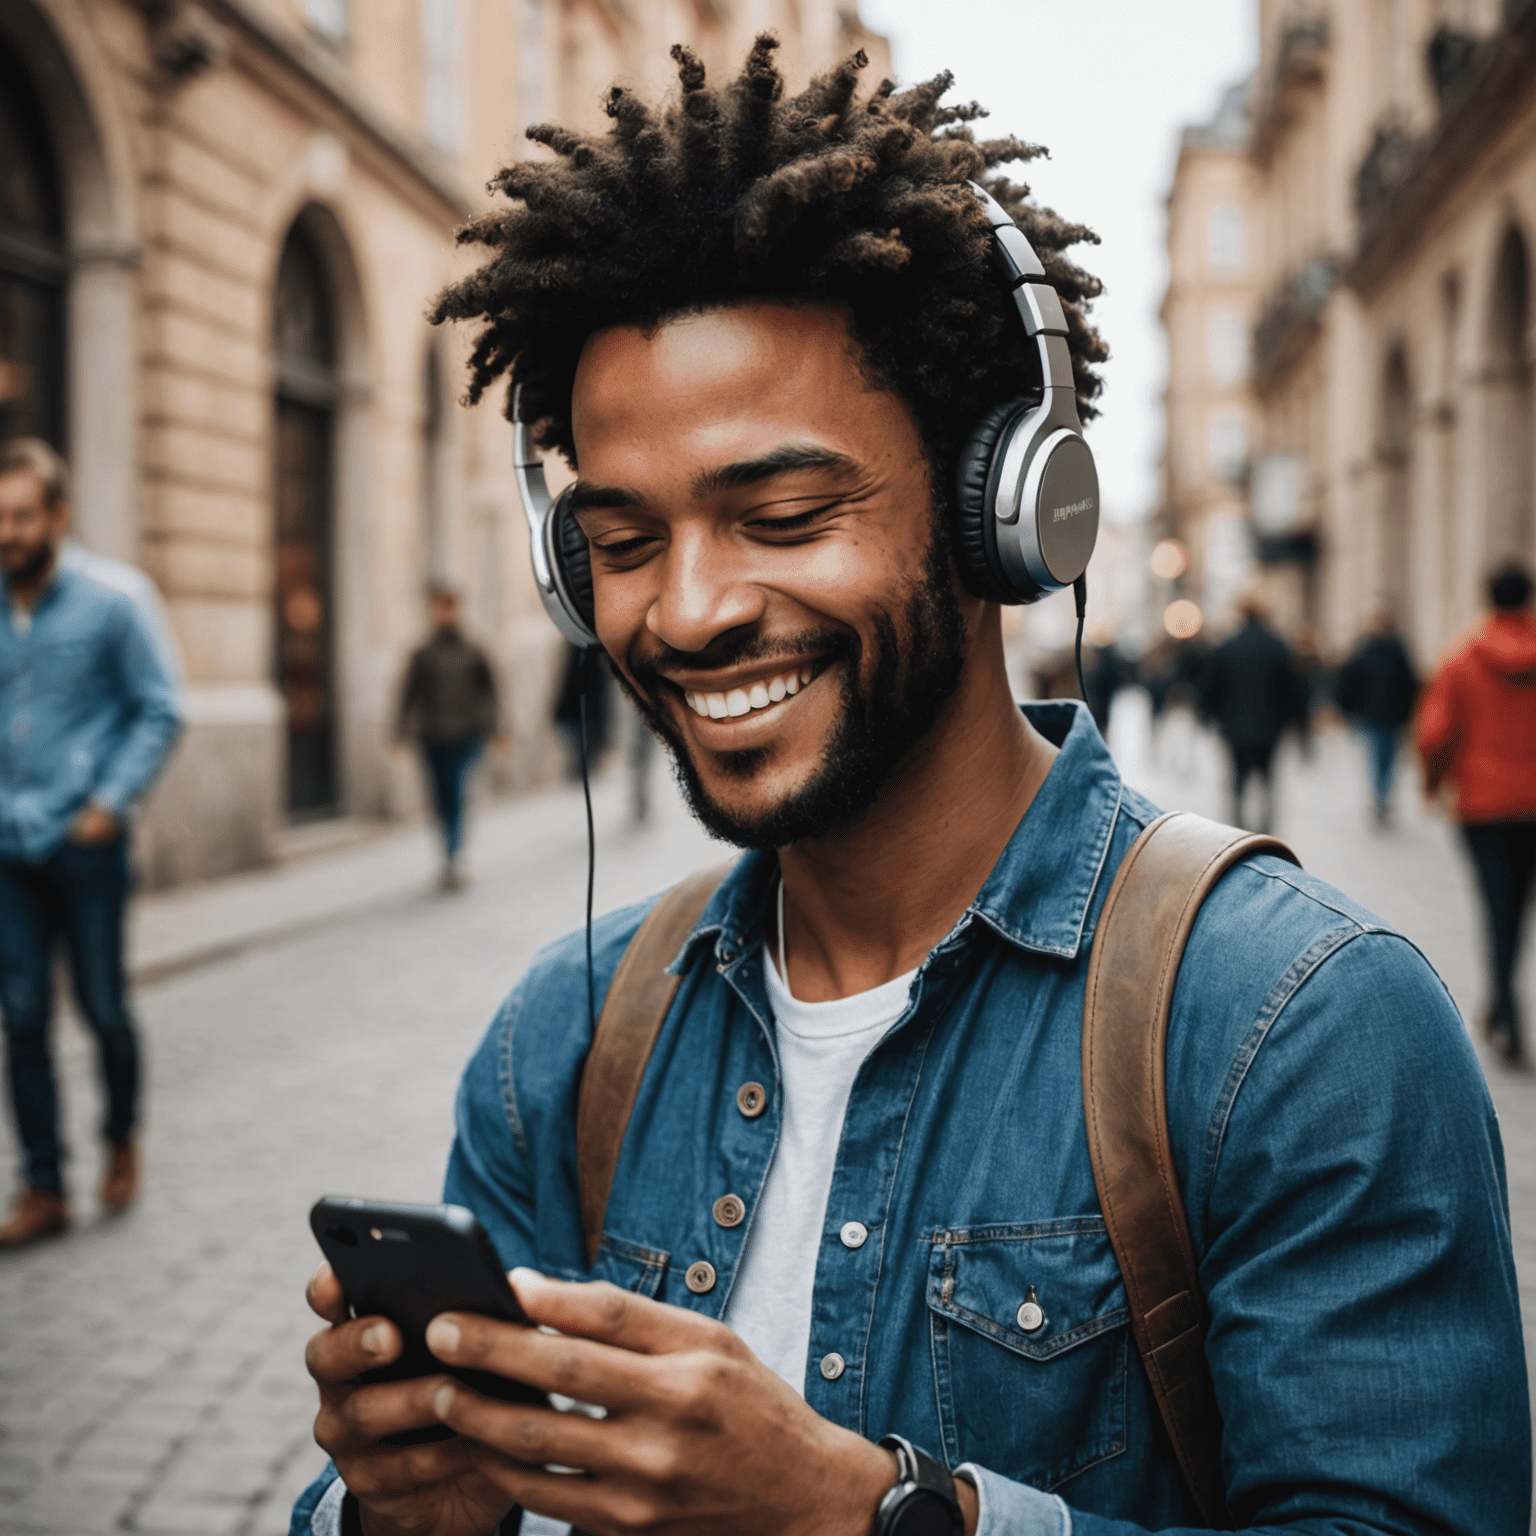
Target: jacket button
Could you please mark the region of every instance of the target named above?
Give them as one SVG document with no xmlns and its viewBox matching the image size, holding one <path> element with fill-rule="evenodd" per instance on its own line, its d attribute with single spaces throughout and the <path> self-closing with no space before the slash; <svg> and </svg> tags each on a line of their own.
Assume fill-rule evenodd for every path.
<svg viewBox="0 0 1536 1536">
<path fill-rule="evenodd" d="M 740 1224 L 745 1217 L 745 1206 L 741 1199 L 732 1193 L 721 1197 L 714 1202 L 712 1209 L 714 1219 L 721 1227 L 732 1228 Z"/>
<path fill-rule="evenodd" d="M 1017 1311 L 1016 1320 L 1019 1327 L 1023 1332 L 1031 1333 L 1040 1329 L 1045 1321 L 1045 1315 L 1036 1297 L 1035 1287 L 1029 1286 L 1026 1298 Z"/>
<path fill-rule="evenodd" d="M 846 1368 L 846 1362 L 840 1354 L 833 1352 L 825 1355 L 820 1362 L 819 1370 L 825 1380 L 834 1381 L 841 1377 Z"/>
<path fill-rule="evenodd" d="M 736 1096 L 737 1107 L 743 1116 L 749 1119 L 758 1118 L 764 1111 L 767 1104 L 767 1094 L 763 1085 L 754 1081 L 749 1081 L 740 1086 Z"/>
<path fill-rule="evenodd" d="M 844 1224 L 840 1231 L 840 1238 L 844 1246 L 850 1249 L 858 1249 L 864 1244 L 868 1236 L 868 1230 L 861 1222 L 851 1221 Z"/>
<path fill-rule="evenodd" d="M 716 1274 L 711 1264 L 706 1261 L 697 1261 L 688 1268 L 685 1274 L 685 1284 L 690 1291 L 696 1294 L 708 1293 L 716 1284 Z"/>
</svg>

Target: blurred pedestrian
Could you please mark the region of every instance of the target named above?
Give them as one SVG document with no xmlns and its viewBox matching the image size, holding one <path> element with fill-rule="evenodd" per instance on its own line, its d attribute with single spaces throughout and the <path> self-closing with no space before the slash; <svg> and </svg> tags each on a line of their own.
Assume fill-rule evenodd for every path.
<svg viewBox="0 0 1536 1536">
<path fill-rule="evenodd" d="M 1202 713 L 1216 726 L 1227 745 L 1232 763 L 1232 822 L 1242 826 L 1245 789 L 1250 778 L 1258 779 L 1262 807 L 1256 829 L 1268 833 L 1274 822 L 1273 757 L 1285 729 L 1305 719 L 1304 689 L 1291 648 L 1267 625 L 1263 606 L 1252 596 L 1239 605 L 1242 627 L 1209 654 L 1201 682 Z"/>
<path fill-rule="evenodd" d="M 1521 1020 L 1514 987 L 1523 918 L 1536 870 L 1536 629 L 1531 616 L 1532 578 L 1524 568 L 1513 563 L 1500 569 L 1488 583 L 1492 612 L 1429 681 L 1418 716 L 1418 746 L 1424 761 L 1427 791 L 1433 793 L 1448 779 L 1456 786 L 1456 811 L 1481 890 L 1488 927 L 1492 1001 L 1483 1023 L 1489 1040 L 1510 1063 L 1521 1063 L 1524 1053 Z"/>
<path fill-rule="evenodd" d="M 461 632 L 458 591 L 441 582 L 429 590 L 432 636 L 412 654 L 403 682 L 397 716 L 397 739 L 418 745 L 445 851 L 439 886 L 445 890 L 460 889 L 464 880 L 458 860 L 462 846 L 465 805 L 470 778 L 488 740 L 498 732 L 498 698 L 493 670 L 485 652 Z"/>
<path fill-rule="evenodd" d="M 1340 710 L 1359 730 L 1367 749 L 1376 824 L 1388 825 L 1400 738 L 1412 714 L 1419 688 L 1417 677 L 1389 610 L 1382 606 L 1373 613 L 1368 631 L 1339 672 L 1335 695 Z"/>
<path fill-rule="evenodd" d="M 1303 758 L 1309 762 L 1313 754 L 1319 713 L 1327 702 L 1330 691 L 1328 668 L 1321 654 L 1314 629 L 1308 625 L 1302 627 L 1296 635 L 1294 653 L 1297 670 L 1301 683 L 1304 712 L 1298 726 L 1298 736 Z"/>
<path fill-rule="evenodd" d="M 0 569 L 5 607 L 0 623 L 0 939 L 0 1011 L 4 1014 L 10 1099 L 25 1157 L 24 1184 L 9 1222 L 0 1228 L 0 1246 L 16 1246 L 59 1231 L 69 1224 L 50 1044 L 54 947 L 62 939 L 67 950 L 76 1002 L 96 1038 L 107 1101 L 104 1132 L 108 1153 L 100 1199 L 108 1210 L 120 1210 L 133 1201 L 140 1179 L 134 1141 L 139 1083 L 138 1046 L 127 1002 L 123 957 L 124 910 L 130 885 L 126 831 L 128 813 L 161 768 L 181 727 L 174 677 L 145 613 L 133 599 L 60 556 L 69 513 L 66 470 L 60 457 L 42 440 L 22 438 L 0 444 Z"/>
<path fill-rule="evenodd" d="M 567 777 L 575 781 L 582 776 L 582 704 L 585 697 L 586 750 L 589 766 L 597 760 L 607 746 L 610 726 L 610 705 L 607 670 L 596 654 L 584 648 L 569 645 L 566 664 L 553 712 L 553 722 L 567 745 Z"/>
<path fill-rule="evenodd" d="M 1086 702 L 1102 737 L 1107 737 L 1114 700 L 1121 689 L 1134 683 L 1136 679 L 1136 670 L 1133 663 L 1121 652 L 1112 636 L 1107 636 L 1094 647 L 1085 670 Z"/>
<path fill-rule="evenodd" d="M 638 711 L 631 709 L 629 713 L 629 736 L 626 756 L 629 786 L 629 812 L 631 826 L 638 827 L 645 825 L 649 820 L 651 804 L 650 782 L 653 762 L 656 756 L 656 738 Z"/>
</svg>

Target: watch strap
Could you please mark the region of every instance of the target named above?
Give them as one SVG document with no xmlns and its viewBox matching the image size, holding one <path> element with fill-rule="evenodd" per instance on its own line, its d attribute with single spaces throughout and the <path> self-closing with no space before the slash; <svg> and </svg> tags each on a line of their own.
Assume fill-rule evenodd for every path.
<svg viewBox="0 0 1536 1536">
<path fill-rule="evenodd" d="M 949 1509 L 953 1530 L 958 1533 L 963 1529 L 963 1519 L 953 1476 L 946 1465 L 900 1435 L 888 1434 L 880 1439 L 879 1445 L 895 1454 L 898 1469 L 896 1482 L 882 1503 L 876 1526 L 876 1536 L 883 1536 L 892 1525 L 899 1522 L 899 1511 L 914 1498 L 926 1494 L 939 1501 Z"/>
</svg>

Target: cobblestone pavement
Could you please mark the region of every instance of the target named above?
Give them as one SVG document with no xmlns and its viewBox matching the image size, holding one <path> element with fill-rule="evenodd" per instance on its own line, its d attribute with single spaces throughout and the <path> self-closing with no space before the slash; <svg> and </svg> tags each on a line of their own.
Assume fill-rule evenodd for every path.
<svg viewBox="0 0 1536 1536">
<path fill-rule="evenodd" d="M 312 1397 L 300 1354 L 311 1324 L 300 1293 L 316 1259 L 304 1213 L 323 1191 L 435 1199 L 448 1142 L 453 1081 L 497 1003 L 537 947 L 580 920 L 585 851 L 579 794 L 548 795 L 517 846 L 487 839 L 476 884 L 456 897 L 413 891 L 349 918 L 141 988 L 137 1006 L 150 1060 L 146 1195 L 128 1216 L 105 1219 L 94 1208 L 96 1085 L 84 1032 L 67 1019 L 60 1030 L 60 1068 L 67 1087 L 78 1226 L 69 1238 L 0 1260 L 0 1536 L 87 1536 L 115 1530 L 154 1536 L 273 1536 L 285 1530 L 288 1505 L 323 1460 L 309 1437 Z M 1481 955 L 1466 872 L 1450 827 L 1419 812 L 1405 782 L 1397 826 L 1381 834 L 1367 827 L 1363 770 L 1349 741 L 1335 734 L 1309 762 L 1284 761 L 1279 829 L 1306 863 L 1400 926 L 1426 950 L 1470 1018 L 1480 1004 Z M 667 795 L 643 832 L 625 827 L 618 782 L 598 790 L 599 909 L 638 897 L 719 856 Z M 1153 748 L 1140 695 L 1124 695 L 1110 736 L 1130 778 L 1163 804 L 1225 814 L 1214 747 L 1175 719 Z M 1508 1147 L 1517 1240 L 1528 1307 L 1536 1306 L 1536 1082 L 1488 1068 Z M 0 1190 L 14 1180 L 15 1148 L 7 1125 L 0 1128 Z"/>
</svg>

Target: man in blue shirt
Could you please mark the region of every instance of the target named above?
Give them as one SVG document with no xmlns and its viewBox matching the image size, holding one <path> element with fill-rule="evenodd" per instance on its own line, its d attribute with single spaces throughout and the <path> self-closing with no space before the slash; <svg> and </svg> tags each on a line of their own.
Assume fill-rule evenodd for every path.
<svg viewBox="0 0 1536 1536">
<path fill-rule="evenodd" d="M 426 1338 L 444 1365 L 485 1369 L 604 1414 L 494 1402 L 445 1375 L 360 1386 L 401 1349 L 392 1323 L 349 1316 L 335 1276 L 322 1265 L 308 1295 L 329 1326 L 309 1343 L 329 1467 L 295 1506 L 294 1536 L 589 1532 L 746 1533 L 750 1536 L 1132 1536 L 1199 1525 L 1129 1332 L 1127 1295 L 1096 1193 L 1083 1116 L 1080 1041 L 1086 972 L 1109 882 L 1154 809 L 1123 784 L 1088 715 L 1076 704 L 1014 705 L 995 598 L 962 579 L 950 473 L 986 404 L 1030 395 L 988 262 L 991 234 L 967 183 L 1024 147 L 970 141 L 971 109 L 939 110 L 944 83 L 856 96 L 857 59 L 783 103 L 767 39 L 720 94 L 680 49 L 681 101 L 659 117 L 616 89 L 608 137 L 536 130 L 564 159 L 510 167 L 499 184 L 523 205 L 475 227 L 497 259 L 442 301 L 443 314 L 484 317 L 476 387 L 512 365 L 530 415 L 579 468 L 568 504 L 591 563 L 585 609 L 620 680 L 672 751 L 697 816 L 746 849 L 673 959 L 680 985 L 644 1072 L 590 1263 L 577 1185 L 576 1101 L 591 1036 L 584 937 L 575 934 L 537 956 L 464 1072 L 445 1195 L 477 1213 L 538 1331 L 459 1313 L 434 1319 Z M 1221 1413 L 1224 1498 L 1237 1527 L 1310 1536 L 1525 1536 L 1531 1483 L 1526 1378 L 1499 1137 L 1476 1059 L 1446 991 L 1413 946 L 1343 896 L 1277 858 L 1255 857 L 1227 874 L 1199 913 L 1174 994 L 1167 1055 L 1167 1123 L 1210 1321 L 1205 1348 Z M 1081 234 L 993 180 L 1067 304 L 1080 407 L 1090 403 L 1102 350 L 1082 314 L 1095 285 L 1059 253 Z M 599 1006 L 650 902 L 596 924 L 592 972 Z M 912 1462 L 877 1442 L 900 1434 L 941 1465 L 926 1505 L 891 1499 Z M 439 1425 L 456 1437 L 402 1447 L 385 1437 Z"/>
<path fill-rule="evenodd" d="M 5 605 L 0 617 L 0 1010 L 4 1017 L 11 1102 L 26 1159 L 25 1182 L 11 1220 L 0 1228 L 0 1245 L 15 1246 L 61 1230 L 68 1224 L 49 1037 L 52 1008 L 52 953 L 60 937 L 67 947 L 76 999 L 97 1040 L 107 1099 L 104 1133 L 109 1152 L 101 1199 L 108 1209 L 123 1209 L 135 1196 L 137 1173 L 134 1140 L 139 1058 L 124 992 L 123 923 L 129 876 L 125 830 L 128 813 L 162 766 L 180 727 L 172 668 L 142 607 L 129 595 L 92 577 L 87 563 L 60 558 L 69 514 L 64 466 L 52 449 L 34 438 L 0 443 L 0 571 Z"/>
</svg>

